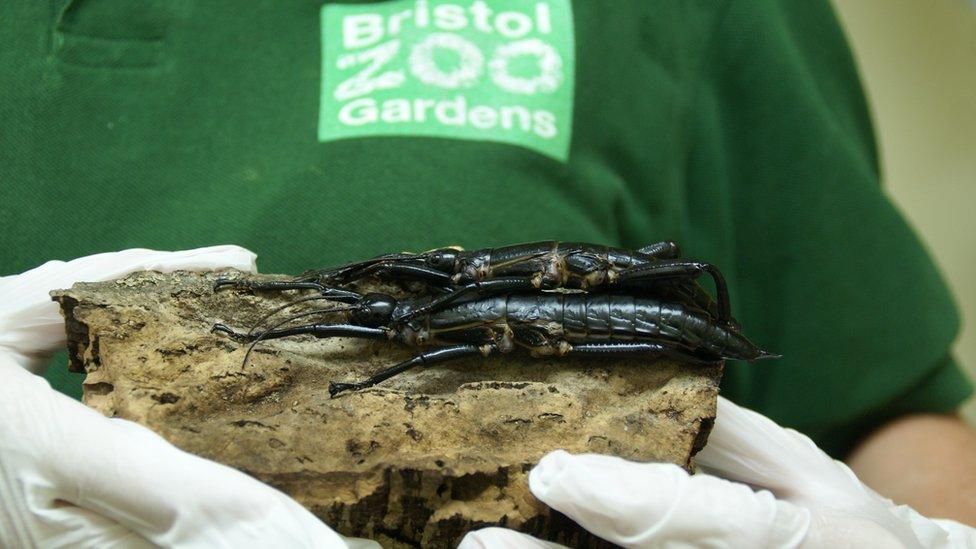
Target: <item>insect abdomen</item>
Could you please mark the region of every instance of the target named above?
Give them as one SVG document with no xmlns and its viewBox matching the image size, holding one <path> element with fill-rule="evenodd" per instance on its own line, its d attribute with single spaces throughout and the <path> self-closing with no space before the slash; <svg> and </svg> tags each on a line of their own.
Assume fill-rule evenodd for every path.
<svg viewBox="0 0 976 549">
<path fill-rule="evenodd" d="M 572 343 L 599 342 L 656 341 L 671 341 L 691 351 L 701 351 L 710 355 L 750 360 L 758 356 L 759 350 L 745 338 L 712 321 L 708 317 L 688 311 L 684 306 L 651 299 L 637 298 L 628 295 L 583 294 L 559 296 L 563 303 L 562 324 L 566 340 Z"/>
</svg>

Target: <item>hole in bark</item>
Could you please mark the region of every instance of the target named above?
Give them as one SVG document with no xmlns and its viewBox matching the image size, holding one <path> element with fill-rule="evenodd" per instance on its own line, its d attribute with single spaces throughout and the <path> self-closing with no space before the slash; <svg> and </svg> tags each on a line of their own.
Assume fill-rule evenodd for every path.
<svg viewBox="0 0 976 549">
<path fill-rule="evenodd" d="M 88 393 L 96 395 L 106 395 L 110 393 L 114 390 L 114 385 L 110 383 L 104 382 L 97 382 L 99 383 L 85 384 L 84 387 Z"/>
<path fill-rule="evenodd" d="M 700 423 L 699 431 L 693 443 L 689 458 L 694 457 L 706 444 L 711 430 L 714 424 L 714 418 L 703 418 Z"/>
<path fill-rule="evenodd" d="M 170 404 L 175 403 L 181 399 L 178 395 L 168 392 L 160 394 L 156 395 L 152 395 L 153 399 L 162 404 Z"/>
<path fill-rule="evenodd" d="M 498 484 L 499 478 L 497 474 L 477 473 L 473 473 L 460 478 L 452 485 L 451 496 L 452 499 L 462 501 L 468 501 L 476 498 L 487 489 L 491 486 Z"/>
</svg>

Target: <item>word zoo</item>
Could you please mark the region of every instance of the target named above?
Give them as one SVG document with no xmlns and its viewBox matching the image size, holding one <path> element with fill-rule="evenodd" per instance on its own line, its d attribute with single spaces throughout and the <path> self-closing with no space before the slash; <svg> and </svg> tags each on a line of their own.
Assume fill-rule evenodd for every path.
<svg viewBox="0 0 976 549">
<path fill-rule="evenodd" d="M 385 2 L 377 4 L 326 4 L 322 9 L 322 79 L 319 132 L 320 141 L 384 135 L 409 135 L 502 142 L 525 147 L 560 160 L 566 159 L 571 131 L 574 72 L 574 43 L 570 0 L 541 0 L 537 2 L 514 0 L 473 1 L 469 4 L 418 0 Z"/>
</svg>

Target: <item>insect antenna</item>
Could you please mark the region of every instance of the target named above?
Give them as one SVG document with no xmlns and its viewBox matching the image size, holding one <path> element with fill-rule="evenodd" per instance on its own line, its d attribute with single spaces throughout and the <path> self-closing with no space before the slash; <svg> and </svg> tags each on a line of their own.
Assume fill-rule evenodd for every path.
<svg viewBox="0 0 976 549">
<path fill-rule="evenodd" d="M 260 326 L 267 320 L 279 312 L 300 303 L 319 300 L 327 300 L 350 304 L 358 303 L 362 299 L 362 295 L 355 292 L 339 288 L 326 287 L 322 289 L 322 294 L 295 300 L 274 309 L 262 316 L 250 329 L 247 334 L 249 336 L 253 335 L 254 330 Z"/>
<path fill-rule="evenodd" d="M 415 254 L 406 252 L 381 255 L 377 257 L 332 268 L 309 270 L 292 279 L 297 282 L 320 281 L 339 281 L 355 279 L 362 272 L 379 263 L 387 261 L 396 261 L 414 259 L 423 259 L 430 255 L 426 253 L 420 254 Z"/>
<path fill-rule="evenodd" d="M 267 334 L 296 319 L 316 315 L 353 310 L 357 308 L 356 306 L 350 306 L 346 307 L 341 307 L 318 309 L 304 312 L 289 316 L 280 322 L 272 326 L 263 332 L 256 338 L 249 345 L 242 362 L 242 370 L 245 368 L 251 354 L 256 345 L 264 339 Z"/>
<path fill-rule="evenodd" d="M 258 319 L 252 326 L 247 333 L 247 336 L 251 336 L 255 330 L 271 317 L 286 309 L 290 308 L 300 303 L 321 300 L 332 300 L 331 296 L 314 296 L 295 300 L 273 309 Z"/>
</svg>

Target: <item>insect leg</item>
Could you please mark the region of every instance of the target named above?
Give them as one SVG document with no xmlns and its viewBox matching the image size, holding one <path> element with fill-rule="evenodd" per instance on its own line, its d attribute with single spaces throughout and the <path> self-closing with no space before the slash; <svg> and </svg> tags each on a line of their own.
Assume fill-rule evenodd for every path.
<svg viewBox="0 0 976 549">
<path fill-rule="evenodd" d="M 638 249 L 637 252 L 642 254 L 651 256 L 660 259 L 674 259 L 679 258 L 681 254 L 679 245 L 672 241 L 662 241 Z"/>
<path fill-rule="evenodd" d="M 313 335 L 319 338 L 338 337 L 347 337 L 367 339 L 388 339 L 392 331 L 387 328 L 375 328 L 346 324 L 313 324 L 273 330 L 265 332 L 240 333 L 235 331 L 225 324 L 216 324 L 211 328 L 211 333 L 224 333 L 236 341 L 244 343 L 253 341 L 257 339 L 266 340 L 305 334 Z"/>
<path fill-rule="evenodd" d="M 361 299 L 362 295 L 352 291 L 327 286 L 321 283 L 312 281 L 268 281 L 258 282 L 241 279 L 220 278 L 215 281 L 213 290 L 216 292 L 226 287 L 243 288 L 258 291 L 278 291 L 311 289 L 319 291 L 321 295 L 340 302 L 353 303 Z"/>
<path fill-rule="evenodd" d="M 372 265 L 357 273 L 357 278 L 374 275 L 382 279 L 399 279 L 403 278 L 417 280 L 428 284 L 440 286 L 452 286 L 451 274 L 446 273 L 418 263 L 406 263 L 384 262 Z"/>
<path fill-rule="evenodd" d="M 225 278 L 218 278 L 215 283 L 213 290 L 216 292 L 227 287 L 239 288 L 243 288 L 260 291 L 280 291 L 298 289 L 313 289 L 323 291 L 327 287 L 320 283 L 313 282 L 273 281 L 257 282 L 237 279 Z"/>
<path fill-rule="evenodd" d="M 381 255 L 367 260 L 349 263 L 334 267 L 309 270 L 294 279 L 296 281 L 308 281 L 327 282 L 341 284 L 347 283 L 353 280 L 360 278 L 359 273 L 365 269 L 377 263 L 386 262 L 417 259 L 418 255 L 405 252 Z"/>
<path fill-rule="evenodd" d="M 377 373 L 364 380 L 352 383 L 336 382 L 330 382 L 329 387 L 330 396 L 334 397 L 340 393 L 349 390 L 358 390 L 372 386 L 414 367 L 427 364 L 432 364 L 475 355 L 482 353 L 483 347 L 469 344 L 461 344 L 453 346 L 440 348 L 425 352 L 412 358 Z"/>
<path fill-rule="evenodd" d="M 398 317 L 394 318 L 394 322 L 403 322 L 419 316 L 426 315 L 445 309 L 455 302 L 465 297 L 486 297 L 492 295 L 522 291 L 528 291 L 536 289 L 530 278 L 516 277 L 506 277 L 474 282 L 458 288 L 434 299 L 427 304 Z"/>
<path fill-rule="evenodd" d="M 653 282 L 656 279 L 697 278 L 707 273 L 713 278 L 716 288 L 716 297 L 718 312 L 718 322 L 729 323 L 731 319 L 731 314 L 727 284 L 724 278 L 717 268 L 711 264 L 697 261 L 673 260 L 662 260 L 631 267 L 618 273 L 616 284 L 632 286 L 637 286 Z"/>
<path fill-rule="evenodd" d="M 574 344 L 568 354 L 578 356 L 630 357 L 638 357 L 653 354 L 666 356 L 684 362 L 688 362 L 701 365 L 712 365 L 721 362 L 722 358 L 704 358 L 671 345 L 665 343 L 649 342 L 623 342 L 621 343 L 602 343 Z"/>
</svg>

